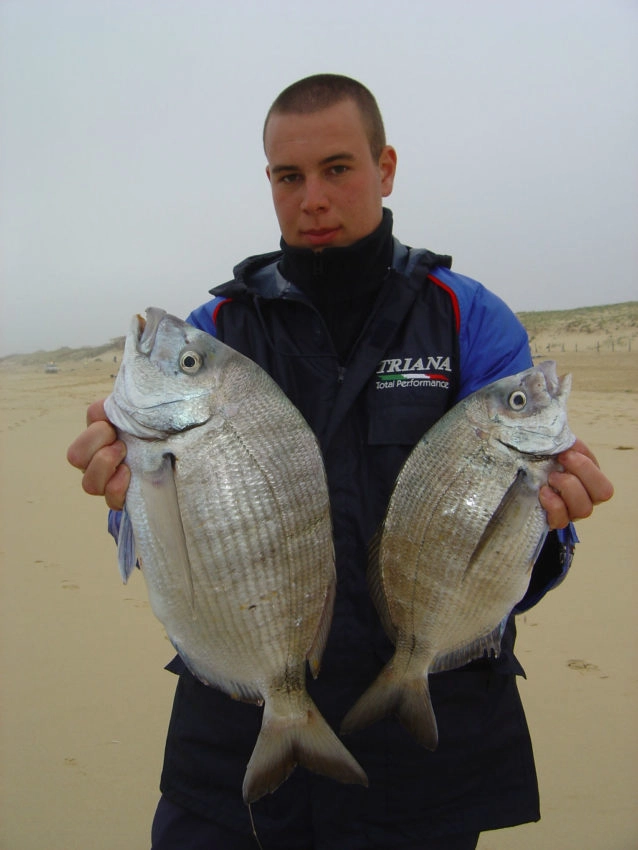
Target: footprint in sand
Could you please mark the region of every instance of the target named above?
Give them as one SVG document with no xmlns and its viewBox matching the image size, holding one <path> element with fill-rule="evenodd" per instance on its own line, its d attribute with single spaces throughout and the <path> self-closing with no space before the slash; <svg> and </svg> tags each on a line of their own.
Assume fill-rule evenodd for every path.
<svg viewBox="0 0 638 850">
<path fill-rule="evenodd" d="M 77 769 L 80 774 L 85 776 L 87 775 L 87 771 L 81 767 L 76 759 L 72 757 L 65 757 L 64 760 L 64 766 Z"/>
<path fill-rule="evenodd" d="M 139 600 L 129 597 L 124 598 L 125 602 L 132 604 L 133 607 L 138 608 L 149 608 L 149 602 L 145 600 Z"/>
<path fill-rule="evenodd" d="M 595 664 L 586 661 L 582 659 L 569 659 L 566 663 L 569 668 L 578 671 L 578 672 L 588 674 L 595 673 L 599 674 L 599 678 L 608 678 L 607 674 L 602 674 L 599 667 Z"/>
</svg>

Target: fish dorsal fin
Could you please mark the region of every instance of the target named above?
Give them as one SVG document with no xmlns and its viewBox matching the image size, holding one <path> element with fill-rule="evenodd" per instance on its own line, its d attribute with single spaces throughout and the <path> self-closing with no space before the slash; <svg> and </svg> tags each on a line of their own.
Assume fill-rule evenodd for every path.
<svg viewBox="0 0 638 850">
<path fill-rule="evenodd" d="M 501 642 L 509 617 L 509 613 L 498 626 L 491 632 L 461 647 L 456 648 L 450 652 L 437 656 L 430 667 L 429 672 L 434 673 L 458 668 L 470 662 L 485 657 L 498 657 L 500 653 Z"/>
<path fill-rule="evenodd" d="M 549 527 L 546 527 L 539 539 L 535 550 L 530 558 L 528 567 L 528 571 L 530 573 L 539 557 L 544 546 L 549 532 Z"/>
<path fill-rule="evenodd" d="M 178 495 L 174 472 L 174 455 L 164 454 L 159 467 L 151 472 L 143 473 L 140 480 L 140 488 L 146 508 L 146 518 L 150 535 L 163 550 L 162 557 L 163 563 L 168 564 L 183 578 L 183 594 L 193 617 L 195 612 L 194 585 L 186 539 L 181 517 Z"/>
<path fill-rule="evenodd" d="M 212 675 L 210 669 L 203 670 L 195 659 L 191 657 L 180 641 L 172 635 L 168 637 L 185 665 L 191 673 L 195 677 L 205 685 L 214 686 L 224 691 L 234 700 L 263 705 L 264 700 L 257 684 L 245 681 L 241 682 L 221 675 Z"/>
<path fill-rule="evenodd" d="M 380 560 L 380 546 L 383 530 L 381 526 L 376 532 L 370 542 L 368 552 L 368 564 L 367 577 L 370 594 L 386 634 L 392 642 L 396 644 L 397 631 L 392 619 L 383 582 Z"/>
<path fill-rule="evenodd" d="M 499 538 L 515 537 L 521 526 L 528 520 L 528 513 L 523 504 L 528 499 L 537 500 L 537 494 L 530 484 L 527 473 L 523 468 L 519 468 L 513 480 L 487 523 L 481 536 L 468 562 L 466 569 L 466 574 L 470 572 L 486 549 Z"/>
</svg>

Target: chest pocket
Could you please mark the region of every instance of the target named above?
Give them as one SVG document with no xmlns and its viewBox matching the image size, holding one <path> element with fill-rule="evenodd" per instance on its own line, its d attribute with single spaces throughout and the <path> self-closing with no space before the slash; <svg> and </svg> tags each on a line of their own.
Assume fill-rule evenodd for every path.
<svg viewBox="0 0 638 850">
<path fill-rule="evenodd" d="M 378 389 L 370 393 L 372 399 L 369 405 L 368 430 L 368 445 L 385 446 L 389 445 L 414 446 L 426 432 L 448 410 L 449 391 L 440 390 L 435 394 L 424 393 L 425 397 L 416 401 L 395 401 L 396 394 L 400 393 L 397 387 L 392 389 Z"/>
</svg>

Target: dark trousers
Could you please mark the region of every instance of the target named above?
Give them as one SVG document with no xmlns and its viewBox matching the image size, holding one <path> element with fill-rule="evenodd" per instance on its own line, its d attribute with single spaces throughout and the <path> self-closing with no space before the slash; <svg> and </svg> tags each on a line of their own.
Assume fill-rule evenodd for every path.
<svg viewBox="0 0 638 850">
<path fill-rule="evenodd" d="M 259 850 L 259 845 L 255 837 L 250 834 L 244 835 L 230 831 L 175 805 L 162 797 L 159 803 L 152 826 L 152 850 Z M 437 837 L 427 839 L 422 843 L 408 847 L 402 844 L 400 850 L 476 850 L 480 833 L 472 833 Z M 270 848 L 265 843 L 262 850 L 313 850 L 312 847 L 303 848 L 299 846 Z M 383 850 L 399 850 L 398 848 L 387 847 Z"/>
</svg>

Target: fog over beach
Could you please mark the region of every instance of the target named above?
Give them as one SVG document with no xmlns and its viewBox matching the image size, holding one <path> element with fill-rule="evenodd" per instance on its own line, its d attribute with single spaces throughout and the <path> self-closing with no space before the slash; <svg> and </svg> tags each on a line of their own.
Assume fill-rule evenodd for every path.
<svg viewBox="0 0 638 850">
<path fill-rule="evenodd" d="M 261 142 L 263 117 L 277 94 L 296 79 L 319 72 L 343 73 L 361 80 L 378 98 L 389 141 L 398 152 L 397 178 L 387 205 L 394 213 L 395 233 L 404 243 L 453 256 L 454 270 L 480 280 L 517 311 L 573 308 L 635 299 L 638 291 L 638 50 L 638 4 L 633 0 L 425 0 L 397 0 L 390 4 L 356 0 L 324 0 L 320 6 L 279 0 L 188 0 L 4 0 L 0 4 L 0 282 L 0 355 L 61 347 L 96 345 L 124 333 L 123 318 L 154 304 L 184 318 L 245 256 L 278 249 L 279 241 Z"/>
</svg>

